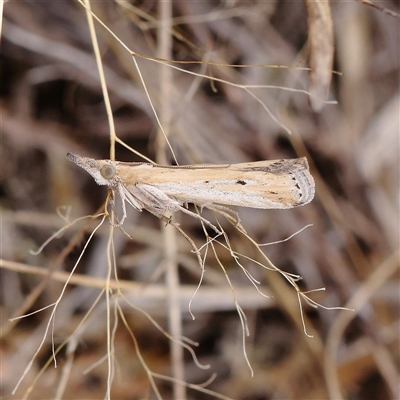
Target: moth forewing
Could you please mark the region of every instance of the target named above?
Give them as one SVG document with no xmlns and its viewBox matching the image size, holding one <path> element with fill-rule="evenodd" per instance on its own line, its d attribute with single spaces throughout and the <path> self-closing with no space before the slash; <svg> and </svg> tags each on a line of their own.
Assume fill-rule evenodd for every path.
<svg viewBox="0 0 400 400">
<path fill-rule="evenodd" d="M 290 160 L 264 161 L 251 163 L 220 165 L 198 165 L 179 167 L 165 167 L 146 164 L 136 167 L 122 163 L 118 165 L 118 174 L 123 182 L 128 182 L 128 190 L 138 189 L 153 196 L 161 193 L 181 203 L 193 203 L 202 206 L 216 204 L 257 208 L 290 208 L 305 204 L 311 201 L 314 195 L 314 182 L 308 170 L 308 165 L 305 158 Z"/>
<path fill-rule="evenodd" d="M 111 189 L 118 191 L 123 201 L 127 202 L 137 209 L 144 208 L 156 215 L 166 211 L 173 212 L 182 209 L 182 205 L 193 203 L 201 207 L 220 205 L 231 206 L 239 206 L 264 209 L 271 208 L 280 209 L 291 208 L 309 203 L 313 199 L 315 190 L 314 180 L 309 172 L 307 161 L 305 157 L 296 159 L 265 161 L 246 163 L 219 165 L 213 164 L 182 166 L 162 166 L 145 163 L 128 163 L 105 160 L 96 160 L 75 155 L 68 153 L 67 158 L 90 173 L 99 185 L 106 185 Z M 124 208 L 124 219 L 126 214 Z"/>
</svg>

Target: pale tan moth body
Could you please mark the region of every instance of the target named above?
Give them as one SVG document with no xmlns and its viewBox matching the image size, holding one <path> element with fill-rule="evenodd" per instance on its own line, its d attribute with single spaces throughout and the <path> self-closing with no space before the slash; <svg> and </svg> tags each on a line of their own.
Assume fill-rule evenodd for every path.
<svg viewBox="0 0 400 400">
<path fill-rule="evenodd" d="M 220 165 L 212 164 L 181 166 L 163 166 L 147 163 L 129 163 L 107 160 L 97 160 L 68 153 L 67 158 L 88 172 L 99 185 L 105 185 L 118 192 L 122 200 L 124 214 L 120 224 L 126 218 L 125 201 L 138 210 L 145 209 L 158 216 L 164 216 L 163 212 L 174 212 L 179 210 L 192 214 L 184 206 L 190 203 L 203 207 L 230 206 L 239 206 L 264 209 L 287 209 L 309 203 L 314 198 L 315 188 L 314 180 L 309 172 L 308 163 L 305 157 L 294 159 L 286 159 L 245 163 Z"/>
</svg>

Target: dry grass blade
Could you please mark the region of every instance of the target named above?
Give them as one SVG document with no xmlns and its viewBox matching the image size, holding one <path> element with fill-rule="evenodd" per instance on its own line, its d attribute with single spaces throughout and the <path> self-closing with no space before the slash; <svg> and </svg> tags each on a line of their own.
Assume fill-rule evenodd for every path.
<svg viewBox="0 0 400 400">
<path fill-rule="evenodd" d="M 377 4 L 370 0 L 355 0 L 361 3 L 374 8 L 384 13 L 393 17 L 398 18 L 400 17 L 400 14 L 397 12 L 389 9 L 379 4 Z"/>
<path fill-rule="evenodd" d="M 0 170 L 1 254 L 0 273 L 2 316 L 2 396 L 8 399 L 19 378 L 24 377 L 14 398 L 167 398 L 260 398 L 311 399 L 342 398 L 388 400 L 396 397 L 399 338 L 397 251 L 399 240 L 399 66 L 398 24 L 396 0 L 354 2 L 226 2 L 204 1 L 132 2 L 125 0 L 102 2 L 85 0 L 45 2 L 0 0 L 2 55 Z M 154 190 L 141 186 L 151 213 L 121 206 L 120 196 L 97 185 L 90 176 L 64 159 L 68 151 L 95 160 L 160 163 L 171 166 L 209 163 L 223 165 L 307 157 L 316 184 L 315 198 L 306 206 L 282 210 L 267 210 L 203 203 L 203 208 L 193 206 L 195 195 L 168 210 L 154 209 Z M 196 168 L 199 181 L 217 182 L 221 167 L 206 170 Z M 356 312 L 330 310 L 348 303 Z M 95 222 L 106 215 L 103 225 L 91 236 Z M 164 182 L 155 176 L 152 181 L 165 190 Z M 248 186 L 246 179 L 237 179 L 235 185 Z M 118 215 L 126 234 L 116 228 Z M 141 205 L 123 191 L 131 205 Z M 77 219 L 90 217 L 90 226 Z M 338 73 L 332 78 L 332 60 Z"/>
<path fill-rule="evenodd" d="M 330 2 L 322 0 L 306 0 L 308 18 L 309 46 L 309 64 L 311 69 L 310 74 L 310 91 L 311 95 L 310 102 L 313 110 L 317 112 L 321 111 L 328 97 L 329 93 L 332 76 L 334 47 L 333 23 L 331 13 Z"/>
</svg>

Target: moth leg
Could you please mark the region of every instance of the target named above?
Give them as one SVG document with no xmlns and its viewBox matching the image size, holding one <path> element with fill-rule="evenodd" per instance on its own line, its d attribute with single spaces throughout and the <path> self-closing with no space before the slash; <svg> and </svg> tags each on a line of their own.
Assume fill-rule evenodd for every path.
<svg viewBox="0 0 400 400">
<path fill-rule="evenodd" d="M 132 236 L 121 227 L 122 223 L 120 223 L 117 212 L 116 213 L 115 200 L 115 194 L 114 190 L 111 190 L 110 192 L 109 203 L 110 207 L 115 219 L 115 223 L 114 221 L 113 223 L 109 217 L 110 222 L 113 226 L 118 228 L 131 240 L 132 240 Z"/>
<path fill-rule="evenodd" d="M 194 242 L 191 238 L 180 226 L 180 224 L 173 220 L 171 216 L 167 216 L 161 213 L 160 213 L 153 209 L 154 210 L 147 210 L 162 221 L 166 223 L 166 225 L 171 225 L 178 230 L 178 231 L 189 243 L 192 248 L 192 251 L 196 254 L 200 267 L 204 267 L 204 263 L 200 251 Z M 198 214 L 192 213 L 194 217 L 203 219 Z M 205 224 L 206 223 L 211 224 L 207 220 L 204 219 Z M 212 224 L 213 229 L 220 233 Z"/>
<path fill-rule="evenodd" d="M 205 223 L 208 226 L 215 231 L 218 235 L 222 235 L 223 233 L 213 224 L 205 218 L 200 215 L 197 213 L 191 211 L 181 206 L 179 206 L 179 210 L 186 214 L 198 219 Z"/>
<path fill-rule="evenodd" d="M 118 191 L 121 198 L 122 204 L 123 215 L 122 216 L 121 222 L 118 221 L 117 213 L 116 212 L 114 213 L 116 217 L 117 223 L 120 225 L 122 225 L 124 221 L 127 216 L 125 203 L 126 199 L 126 197 L 122 186 L 120 185 L 118 185 Z"/>
<path fill-rule="evenodd" d="M 198 248 L 191 237 L 180 227 L 180 224 L 173 220 L 172 219 L 172 215 L 168 217 L 162 214 L 158 213 L 154 211 L 148 211 L 150 212 L 161 220 L 166 222 L 166 225 L 170 224 L 171 225 L 186 239 L 192 248 L 192 251 L 196 254 L 200 267 L 204 267 L 204 263 L 201 254 L 200 250 Z"/>
<path fill-rule="evenodd" d="M 209 221 L 198 214 L 191 211 L 182 206 L 177 200 L 170 197 L 160 190 L 150 185 L 137 183 L 136 187 L 141 193 L 145 199 L 141 199 L 144 204 L 144 206 L 147 210 L 155 215 L 160 212 L 170 211 L 172 212 L 181 211 L 184 213 L 201 220 L 218 234 L 222 234 L 222 232 L 214 225 Z M 145 202 L 146 199 L 147 205 Z"/>
<path fill-rule="evenodd" d="M 144 207 L 142 203 L 134 196 L 134 194 L 129 191 L 125 186 L 121 185 L 122 187 L 120 190 L 123 192 L 124 198 L 132 207 L 141 212 Z"/>
<path fill-rule="evenodd" d="M 179 202 L 175 199 L 171 198 L 162 191 L 154 187 L 154 186 L 141 183 L 137 183 L 136 186 L 141 195 L 140 199 L 148 211 L 151 211 L 151 209 L 155 209 L 163 212 L 168 211 L 174 212 L 178 210 L 181 206 Z"/>
<path fill-rule="evenodd" d="M 234 227 L 246 235 L 247 235 L 247 233 L 245 229 L 241 223 L 240 217 L 238 213 L 230 208 L 219 205 L 212 205 L 210 209 L 211 209 L 219 213 L 225 217 L 229 222 L 231 222 Z"/>
<path fill-rule="evenodd" d="M 161 213 L 159 213 L 153 210 L 154 211 L 150 211 L 149 209 L 149 213 L 150 212 L 155 216 L 165 223 L 165 226 L 171 225 L 176 226 L 180 224 L 178 223 L 173 221 L 172 218 L 172 214 L 171 216 L 167 216 Z"/>
<path fill-rule="evenodd" d="M 108 203 L 110 205 L 111 211 L 114 217 L 116 223 L 112 222 L 111 223 L 111 219 L 109 218 L 110 222 L 114 227 L 120 227 L 121 224 L 119 220 L 115 205 L 116 198 L 115 195 L 115 191 L 111 189 L 109 198 Z M 107 211 L 108 218 L 110 215 Z"/>
<path fill-rule="evenodd" d="M 141 212 L 143 207 L 141 205 L 137 200 L 123 184 L 119 184 L 117 188 L 119 194 L 121 198 L 122 203 L 123 215 L 121 220 L 120 225 L 122 225 L 127 216 L 126 210 L 126 206 L 125 202 L 128 202 L 131 206 Z"/>
<path fill-rule="evenodd" d="M 131 240 L 133 240 L 133 237 L 120 225 L 118 225 L 118 227 L 123 233 L 124 234 Z"/>
<path fill-rule="evenodd" d="M 173 224 L 172 221 L 173 223 L 172 219 L 172 215 L 168 217 L 164 216 L 165 222 L 165 226 L 172 224 Z M 175 224 L 179 225 L 179 224 L 175 222 Z"/>
<path fill-rule="evenodd" d="M 188 242 L 192 248 L 192 251 L 196 254 L 198 261 L 199 264 L 201 268 L 204 268 L 204 264 L 200 251 L 196 245 L 191 237 L 184 231 L 182 229 L 176 222 L 172 221 L 171 223 L 178 231 Z"/>
<path fill-rule="evenodd" d="M 114 215 L 115 221 L 116 219 L 116 224 L 119 224 L 118 216 L 117 216 L 115 204 L 115 192 L 112 190 L 110 190 L 110 196 L 109 203 L 111 210 Z"/>
<path fill-rule="evenodd" d="M 235 225 L 237 228 L 238 226 L 242 227 L 240 218 L 239 213 L 233 210 L 228 207 L 216 204 L 215 204 L 204 206 L 210 210 L 217 212 L 222 215 L 229 221 Z"/>
</svg>

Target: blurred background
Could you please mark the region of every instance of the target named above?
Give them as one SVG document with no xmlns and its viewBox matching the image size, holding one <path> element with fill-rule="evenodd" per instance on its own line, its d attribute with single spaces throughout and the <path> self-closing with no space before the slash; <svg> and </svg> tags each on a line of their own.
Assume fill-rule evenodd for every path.
<svg viewBox="0 0 400 400">
<path fill-rule="evenodd" d="M 298 284 L 302 291 L 325 288 L 308 296 L 325 307 L 350 307 L 356 311 L 317 309 L 302 302 L 307 336 L 304 332 L 296 290 L 280 275 L 259 266 L 262 261 L 253 245 L 221 216 L 217 217 L 229 237 L 232 249 L 254 260 L 242 257 L 240 262 L 258 282 L 267 299 L 258 292 L 228 252 L 218 245 L 217 254 L 234 288 L 233 292 L 211 249 L 206 258 L 204 280 L 191 305 L 195 320 L 189 315 L 189 303 L 202 274 L 190 245 L 179 233 L 176 237 L 176 248 L 168 244 L 161 222 L 149 213 L 130 210 L 124 226 L 131 239 L 115 228 L 113 248 L 120 283 L 113 281 L 111 304 L 107 303 L 103 290 L 110 264 L 106 253 L 111 230 L 107 220 L 95 233 L 86 249 L 85 244 L 101 219 L 80 221 L 50 242 L 38 255 L 31 254 L 70 220 L 103 211 L 107 192 L 86 173 L 65 159 L 67 151 L 99 159 L 110 158 L 110 130 L 85 9 L 79 2 L 10 1 L 4 4 L 1 52 L 1 133 L 0 152 L 1 259 L 2 398 L 20 398 L 30 390 L 30 398 L 100 399 L 107 393 L 107 307 L 112 313 L 114 370 L 111 399 L 146 399 L 178 397 L 170 381 L 155 377 L 156 391 L 142 362 L 154 373 L 172 377 L 176 365 L 182 367 L 186 383 L 203 385 L 214 394 L 187 387 L 187 399 L 227 398 L 242 399 L 399 399 L 399 36 L 399 20 L 392 15 L 357 2 L 333 2 L 331 11 L 335 42 L 332 81 L 327 104 L 317 113 L 310 104 L 308 61 L 310 55 L 307 7 L 302 1 L 208 1 L 194 2 L 121 1 L 93 2 L 92 11 L 129 49 L 145 56 L 204 63 L 174 64 L 178 69 L 164 68 L 154 60 L 136 57 L 148 93 L 164 124 L 179 164 L 244 162 L 307 156 L 316 184 L 316 197 L 310 205 L 290 210 L 261 210 L 237 209 L 246 232 L 259 244 L 283 240 L 309 224 L 313 225 L 285 242 L 263 247 L 263 251 L 278 268 L 303 278 Z M 122 142 L 153 160 L 174 163 L 171 153 L 158 133 L 157 121 L 130 53 L 97 21 L 95 25 L 117 136 Z M 166 275 L 166 256 L 172 251 L 178 267 L 181 334 L 199 344 L 194 350 L 200 363 L 211 368 L 200 369 L 186 349 L 179 361 L 171 361 L 170 340 L 154 325 L 148 314 L 165 330 L 171 329 L 171 314 Z M 57 357 L 57 369 L 52 361 L 52 338 L 46 330 L 53 307 L 22 319 L 10 321 L 55 303 L 82 251 L 86 250 L 57 308 L 52 337 L 56 347 L 66 341 Z M 200 221 L 178 213 L 174 218 L 200 248 L 206 241 Z M 234 301 L 234 294 L 245 313 L 250 334 L 246 339 L 246 352 L 254 373 L 253 378 L 244 356 L 242 327 Z M 126 147 L 116 144 L 117 161 L 144 161 Z M 14 397 L 11 393 L 44 338 L 44 342 Z M 160 32 L 160 18 L 167 20 L 170 12 L 171 30 Z M 398 2 L 379 2 L 390 10 L 398 10 Z M 205 209 L 202 215 L 215 223 L 215 216 Z"/>
</svg>

